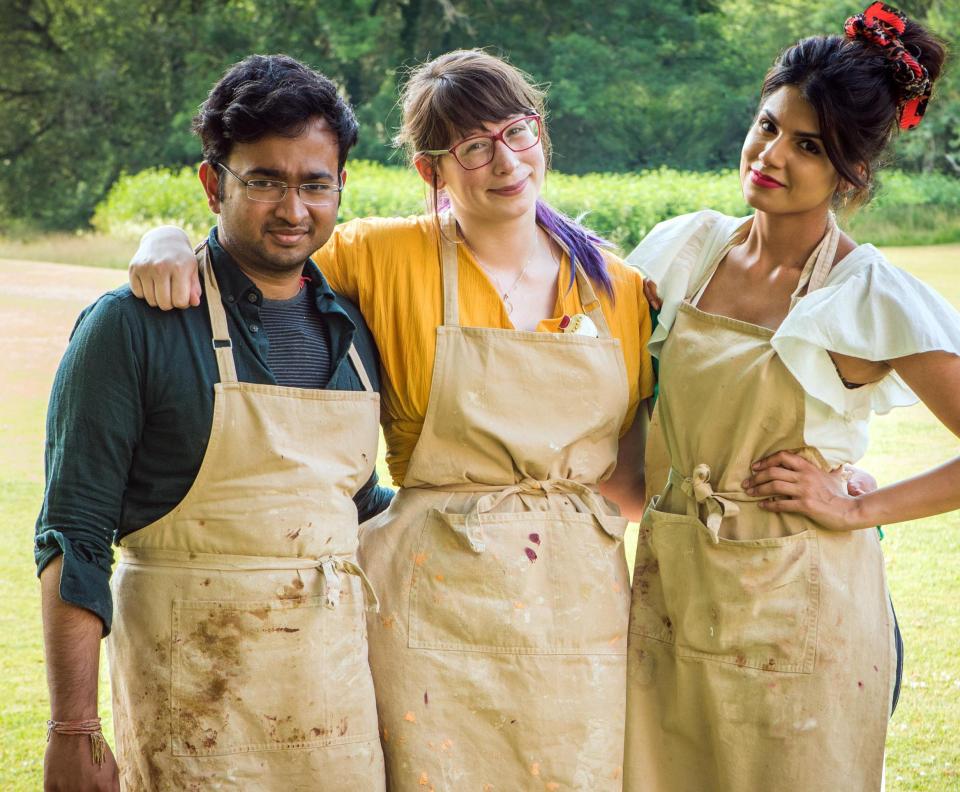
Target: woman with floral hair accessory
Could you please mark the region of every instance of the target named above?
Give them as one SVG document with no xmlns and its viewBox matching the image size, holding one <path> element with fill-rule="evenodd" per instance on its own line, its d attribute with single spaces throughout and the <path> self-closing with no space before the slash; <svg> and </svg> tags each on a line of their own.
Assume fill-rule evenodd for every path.
<svg viewBox="0 0 960 792">
<path fill-rule="evenodd" d="M 659 323 L 649 346 L 662 363 L 658 412 L 671 465 L 665 486 L 644 514 L 638 543 L 631 606 L 625 786 L 639 792 L 874 790 L 881 788 L 886 727 L 898 693 L 902 658 L 876 527 L 960 508 L 960 458 L 899 484 L 853 497 L 828 472 L 859 460 L 866 448 L 868 416 L 921 400 L 955 433 L 960 435 L 960 314 L 924 284 L 890 265 L 872 245 L 858 245 L 837 227 L 830 207 L 863 203 L 868 198 L 873 173 L 894 131 L 919 124 L 944 60 L 944 48 L 927 30 L 877 2 L 846 22 L 844 36 L 806 38 L 783 52 L 765 78 L 759 111 L 743 145 L 739 177 L 754 216 L 734 219 L 707 210 L 658 225 L 628 258 L 658 284 Z"/>
</svg>

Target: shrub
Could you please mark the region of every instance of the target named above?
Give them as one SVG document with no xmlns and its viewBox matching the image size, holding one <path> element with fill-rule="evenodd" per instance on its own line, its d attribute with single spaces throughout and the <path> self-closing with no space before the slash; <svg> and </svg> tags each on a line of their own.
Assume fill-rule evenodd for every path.
<svg viewBox="0 0 960 792">
<path fill-rule="evenodd" d="M 735 172 L 731 170 L 699 173 L 660 168 L 635 174 L 595 174 L 576 176 L 555 173 L 548 177 L 545 198 L 559 209 L 572 216 L 581 216 L 584 223 L 625 251 L 629 251 L 659 222 L 674 216 L 709 208 L 735 215 L 746 214 L 747 207 L 742 198 Z"/>
<path fill-rule="evenodd" d="M 577 218 L 627 252 L 659 221 L 681 214 L 709 207 L 735 216 L 747 213 L 735 171 L 688 172 L 662 168 L 633 174 L 591 174 L 580 176 L 552 172 L 548 177 L 544 196 L 560 210 Z M 887 171 L 874 202 L 844 223 L 856 237 L 881 245 L 934 243 L 960 240 L 960 179 L 940 174 L 909 174 L 898 171 Z M 215 218 L 208 210 L 194 169 L 171 171 L 158 168 L 121 176 L 96 210 L 92 223 L 99 232 L 121 237 L 138 236 L 155 225 L 169 223 L 183 226 L 193 238 L 203 236 Z M 350 162 L 340 219 L 344 221 L 360 216 L 406 216 L 424 211 L 428 190 L 413 170 L 360 160 Z"/>
<path fill-rule="evenodd" d="M 171 224 L 183 226 L 193 235 L 211 224 L 209 211 L 195 169 L 186 168 L 176 171 L 153 167 L 135 174 L 123 174 L 112 186 L 106 197 L 96 208 L 91 223 L 98 232 L 122 238 L 139 235 L 156 224 Z"/>
</svg>

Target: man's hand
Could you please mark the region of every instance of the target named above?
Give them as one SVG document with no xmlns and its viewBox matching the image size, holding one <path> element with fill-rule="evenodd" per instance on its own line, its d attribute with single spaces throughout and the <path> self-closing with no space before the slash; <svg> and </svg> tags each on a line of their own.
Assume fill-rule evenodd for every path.
<svg viewBox="0 0 960 792">
<path fill-rule="evenodd" d="M 119 792 L 120 788 L 117 765 L 109 745 L 105 746 L 103 764 L 98 766 L 92 759 L 90 735 L 67 735 L 54 733 L 50 736 L 44 759 L 44 792 Z"/>
<path fill-rule="evenodd" d="M 188 238 L 182 230 L 173 226 L 162 226 L 145 233 L 129 265 L 129 277 L 131 289 L 135 296 L 146 300 L 150 306 L 166 310 L 200 305 L 201 290 L 196 259 Z"/>
<path fill-rule="evenodd" d="M 656 283 L 648 278 L 645 278 L 643 282 L 643 289 L 644 295 L 647 300 L 649 305 L 655 310 L 659 311 L 662 307 L 662 300 L 659 296 Z"/>
<path fill-rule="evenodd" d="M 878 484 L 875 478 L 869 472 L 851 465 L 844 466 L 847 476 L 847 493 L 855 497 L 867 494 L 878 489 Z"/>
</svg>

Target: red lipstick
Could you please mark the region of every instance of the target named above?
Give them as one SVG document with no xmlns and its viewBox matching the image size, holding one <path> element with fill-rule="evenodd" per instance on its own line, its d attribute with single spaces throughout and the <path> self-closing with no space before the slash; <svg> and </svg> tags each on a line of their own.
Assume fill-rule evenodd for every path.
<svg viewBox="0 0 960 792">
<path fill-rule="evenodd" d="M 771 177 L 764 175 L 755 169 L 751 168 L 750 181 L 758 186 L 770 189 L 780 188 L 784 187 L 784 185 Z"/>
</svg>

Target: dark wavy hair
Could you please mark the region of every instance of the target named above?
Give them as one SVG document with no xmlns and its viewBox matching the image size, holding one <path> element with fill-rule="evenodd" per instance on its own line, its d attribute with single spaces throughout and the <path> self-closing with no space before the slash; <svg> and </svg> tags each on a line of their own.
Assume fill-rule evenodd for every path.
<svg viewBox="0 0 960 792">
<path fill-rule="evenodd" d="M 825 152 L 841 177 L 854 188 L 845 202 L 849 205 L 862 205 L 870 199 L 875 171 L 883 166 L 888 145 L 898 125 L 899 114 L 904 101 L 901 87 L 894 78 L 894 66 L 883 50 L 863 40 L 837 36 L 818 36 L 804 39 L 783 51 L 764 79 L 761 101 L 784 86 L 796 86 L 817 113 Z M 932 84 L 940 75 L 945 57 L 945 46 L 921 25 L 908 19 L 901 38 L 904 45 L 926 69 Z"/>
<path fill-rule="evenodd" d="M 214 86 L 193 120 L 192 128 L 201 140 L 204 159 L 213 164 L 221 163 L 227 158 L 234 143 L 249 143 L 271 134 L 294 137 L 302 133 L 312 118 L 322 117 L 336 136 L 338 143 L 338 170 L 342 170 L 350 150 L 357 141 L 358 125 L 352 108 L 338 93 L 336 87 L 328 78 L 287 55 L 252 55 L 233 65 Z"/>
</svg>

